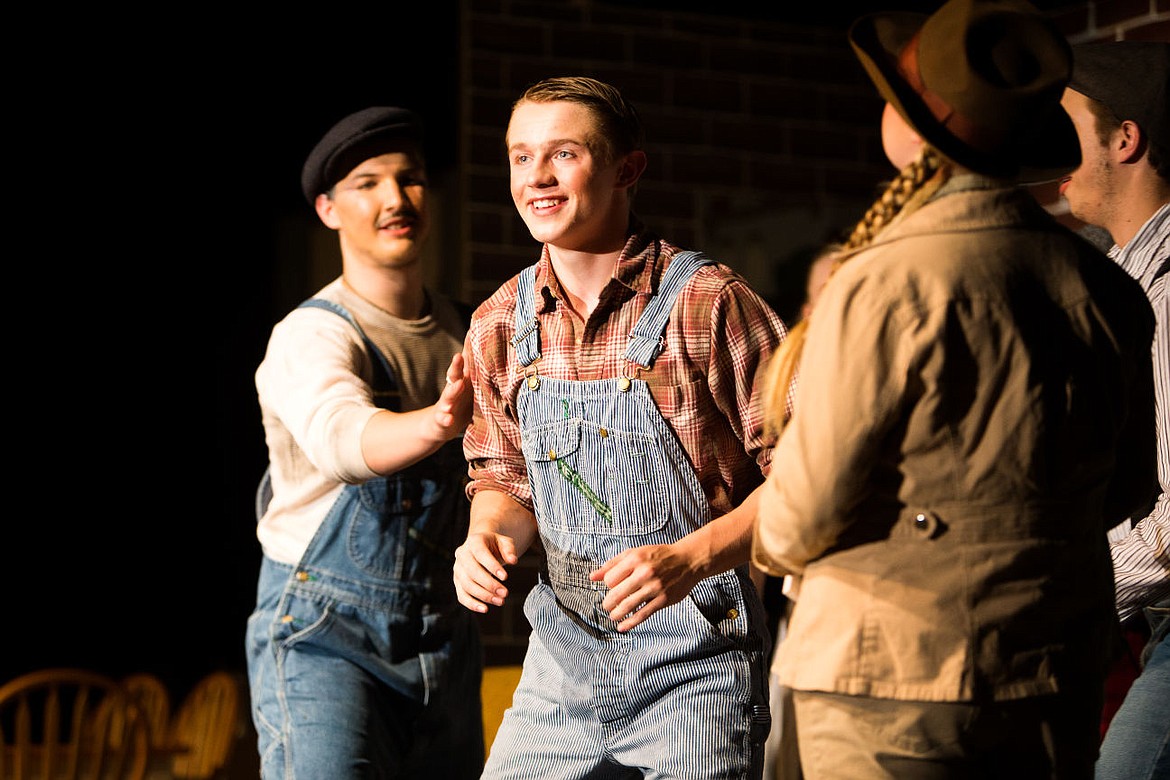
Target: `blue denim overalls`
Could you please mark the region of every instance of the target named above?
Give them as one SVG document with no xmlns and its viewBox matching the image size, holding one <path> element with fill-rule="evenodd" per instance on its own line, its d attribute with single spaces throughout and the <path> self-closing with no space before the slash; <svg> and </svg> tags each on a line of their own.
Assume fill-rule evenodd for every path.
<svg viewBox="0 0 1170 780">
<path fill-rule="evenodd" d="M 532 626 L 522 677 L 492 747 L 484 778 L 687 778 L 760 778 L 764 744 L 770 726 L 765 659 L 768 643 L 765 612 L 745 567 L 702 580 L 686 599 L 655 614 L 628 633 L 619 633 L 601 605 L 607 587 L 590 581 L 589 573 L 619 552 L 637 546 L 672 542 L 710 521 L 710 506 L 677 438 L 659 412 L 645 381 L 625 376 L 593 381 L 556 380 L 537 374 L 541 338 L 534 312 L 534 266 L 520 277 L 514 346 L 528 376 L 516 401 L 522 440 L 547 567 L 525 601 L 525 613 Z M 662 335 L 679 290 L 708 259 L 696 253 L 679 253 L 668 266 L 659 290 L 635 325 L 626 354 L 629 363 L 648 369 L 664 346 Z"/>
<path fill-rule="evenodd" d="M 256 609 L 247 623 L 248 667 L 263 776 L 266 780 L 344 780 L 350 778 L 477 778 L 483 761 L 482 715 L 479 702 L 482 659 L 478 630 L 472 614 L 456 602 L 452 578 L 453 550 L 467 537 L 468 505 L 463 490 L 466 467 L 459 438 L 428 458 L 396 474 L 345 487 L 295 567 L 264 558 L 261 565 Z M 382 408 L 397 409 L 397 386 L 387 360 L 344 308 L 319 298 L 301 304 L 329 309 L 346 318 L 361 333 L 375 365 L 375 397 Z M 268 484 L 264 479 L 258 492 L 258 518 L 266 503 Z"/>
</svg>

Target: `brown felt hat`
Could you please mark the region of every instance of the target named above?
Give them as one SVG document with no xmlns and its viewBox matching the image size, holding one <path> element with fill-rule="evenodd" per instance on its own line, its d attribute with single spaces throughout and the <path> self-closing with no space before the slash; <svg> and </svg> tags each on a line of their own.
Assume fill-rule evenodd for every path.
<svg viewBox="0 0 1170 780">
<path fill-rule="evenodd" d="M 849 29 L 850 43 L 882 97 L 893 106 L 924 141 L 958 164 L 985 175 L 1033 183 L 1055 180 L 1080 165 L 1080 151 L 1075 127 L 1059 103 L 1072 71 L 1071 46 L 1054 25 L 1024 0 L 950 0 L 930 15 L 902 12 L 875 13 L 858 19 Z"/>
<path fill-rule="evenodd" d="M 405 108 L 391 107 L 370 107 L 348 115 L 330 128 L 309 154 L 303 166 L 301 181 L 303 194 L 312 206 L 318 195 L 328 191 L 362 162 L 386 151 L 405 139 L 421 145 L 423 140 L 423 122 L 417 114 Z"/>
</svg>

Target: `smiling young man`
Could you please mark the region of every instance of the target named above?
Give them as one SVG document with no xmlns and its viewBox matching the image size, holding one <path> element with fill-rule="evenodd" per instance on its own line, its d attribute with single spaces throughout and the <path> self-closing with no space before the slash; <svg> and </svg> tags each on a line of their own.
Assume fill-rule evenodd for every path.
<svg viewBox="0 0 1170 780">
<path fill-rule="evenodd" d="M 523 674 L 488 757 L 484 778 L 656 777 L 661 778 L 760 778 L 768 722 L 766 661 L 770 643 L 764 610 L 747 569 L 756 491 L 768 469 L 770 442 L 763 431 L 756 373 L 787 334 L 784 324 L 738 274 L 698 253 L 686 252 L 650 232 L 632 212 L 632 195 L 647 162 L 635 109 L 611 86 L 582 76 L 548 79 L 529 88 L 514 106 L 506 137 L 512 199 L 534 238 L 543 244 L 540 260 L 503 285 L 475 312 L 468 338 L 468 371 L 475 393 L 473 419 L 464 442 L 470 466 L 471 529 L 455 556 L 454 579 L 461 603 L 480 614 L 508 599 L 507 570 L 539 537 L 545 565 L 524 606 L 532 628 Z"/>
<path fill-rule="evenodd" d="M 470 416 L 471 390 L 463 372 L 464 321 L 452 302 L 423 284 L 422 245 L 428 234 L 427 182 L 420 117 L 399 107 L 372 107 L 347 116 L 328 131 L 309 155 L 302 170 L 302 191 L 324 224 L 338 233 L 342 274 L 275 325 L 255 379 L 271 466 L 257 499 L 257 535 L 263 550 L 256 605 L 247 628 L 247 651 L 253 715 L 264 778 L 394 778 L 424 776 L 476 779 L 483 764 L 483 744 L 479 690 L 483 660 L 476 625 L 457 603 L 450 577 L 451 555 L 467 531 L 468 515 L 461 438 Z"/>
</svg>

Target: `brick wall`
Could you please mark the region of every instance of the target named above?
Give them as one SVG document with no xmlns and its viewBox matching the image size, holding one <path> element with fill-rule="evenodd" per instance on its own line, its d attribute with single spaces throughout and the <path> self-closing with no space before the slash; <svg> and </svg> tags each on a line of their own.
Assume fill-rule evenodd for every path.
<svg viewBox="0 0 1170 780">
<path fill-rule="evenodd" d="M 634 209 L 673 242 L 703 249 L 740 270 L 770 299 L 779 291 L 775 268 L 796 250 L 822 242 L 826 230 L 854 221 L 887 167 L 876 132 L 881 107 L 844 40 L 844 32 L 700 14 L 632 9 L 596 2 L 549 4 L 506 0 L 464 0 L 462 18 L 463 120 L 461 182 L 466 234 L 463 269 L 467 298 L 480 299 L 535 257 L 535 246 L 508 196 L 503 136 L 512 102 L 529 83 L 549 75 L 588 74 L 614 84 L 638 107 L 647 128 L 649 164 L 640 184 Z"/>
<path fill-rule="evenodd" d="M 510 201 L 503 139 L 512 101 L 532 82 L 551 75 L 584 74 L 614 83 L 636 104 L 647 127 L 649 166 L 640 183 L 634 209 L 666 238 L 684 246 L 700 248 L 739 270 L 784 314 L 791 313 L 803 295 L 803 261 L 810 251 L 858 219 L 890 171 L 878 137 L 881 102 L 847 44 L 844 29 L 815 28 L 764 19 L 740 19 L 702 13 L 648 10 L 589 0 L 553 4 L 522 0 L 460 0 L 460 129 L 457 173 L 458 295 L 477 302 L 536 257 L 538 249 Z M 1112 0 L 1068 5 L 1051 14 L 1073 42 L 1102 39 L 1170 40 L 1170 0 Z M 533 552 L 511 574 L 512 599 L 504 610 L 493 610 L 481 619 L 488 663 L 519 663 L 529 630 L 521 611 L 522 597 L 534 580 L 539 560 Z M 1060 209 L 1053 189 L 1038 188 L 1037 196 L 1057 213 Z"/>
</svg>

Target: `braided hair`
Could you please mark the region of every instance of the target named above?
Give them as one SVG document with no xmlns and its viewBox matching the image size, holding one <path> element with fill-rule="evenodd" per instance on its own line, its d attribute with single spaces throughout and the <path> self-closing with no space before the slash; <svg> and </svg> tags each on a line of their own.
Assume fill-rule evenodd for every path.
<svg viewBox="0 0 1170 780">
<path fill-rule="evenodd" d="M 919 156 L 900 170 L 865 213 L 843 243 L 833 262 L 830 277 L 839 266 L 872 242 L 880 232 L 917 209 L 931 197 L 951 175 L 952 165 L 930 146 L 924 146 Z M 763 384 L 764 432 L 770 436 L 778 436 L 789 420 L 793 411 L 799 364 L 811 315 L 793 325 L 766 369 Z"/>
</svg>

